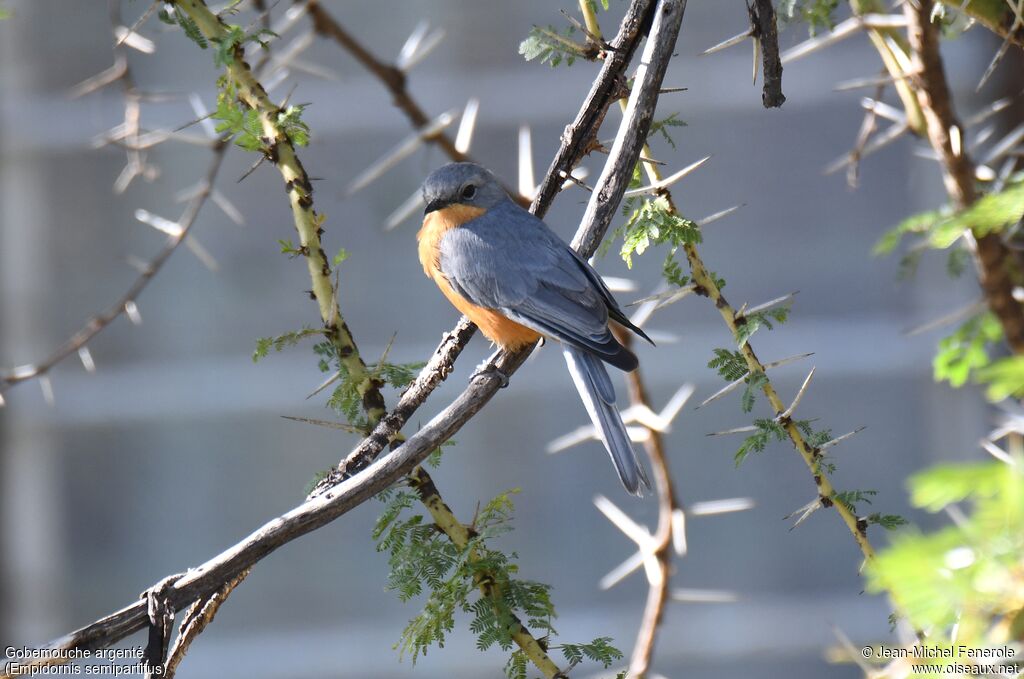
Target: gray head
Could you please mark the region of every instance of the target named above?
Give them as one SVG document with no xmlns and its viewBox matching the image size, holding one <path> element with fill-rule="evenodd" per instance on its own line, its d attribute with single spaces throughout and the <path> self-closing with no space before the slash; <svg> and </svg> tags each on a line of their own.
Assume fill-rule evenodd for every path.
<svg viewBox="0 0 1024 679">
<path fill-rule="evenodd" d="M 453 205 L 463 205 L 481 208 L 486 210 L 506 199 L 507 195 L 497 178 L 487 169 L 475 163 L 461 162 L 447 164 L 435 170 L 427 177 L 422 186 L 422 196 L 426 205 L 425 214 Z"/>
</svg>

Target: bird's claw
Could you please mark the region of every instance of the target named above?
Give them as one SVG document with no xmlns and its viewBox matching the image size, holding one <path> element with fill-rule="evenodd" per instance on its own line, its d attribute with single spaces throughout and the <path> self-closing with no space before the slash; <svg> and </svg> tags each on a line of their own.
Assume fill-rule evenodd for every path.
<svg viewBox="0 0 1024 679">
<path fill-rule="evenodd" d="M 486 362 L 477 368 L 469 379 L 472 381 L 492 375 L 497 377 L 500 381 L 500 388 L 506 388 L 509 384 L 509 376 L 491 363 Z"/>
</svg>

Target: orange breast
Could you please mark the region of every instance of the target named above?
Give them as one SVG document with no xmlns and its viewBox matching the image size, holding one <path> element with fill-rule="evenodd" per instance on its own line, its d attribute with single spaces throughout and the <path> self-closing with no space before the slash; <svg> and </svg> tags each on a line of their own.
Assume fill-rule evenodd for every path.
<svg viewBox="0 0 1024 679">
<path fill-rule="evenodd" d="M 515 350 L 539 340 L 540 334 L 507 318 L 498 311 L 481 307 L 470 302 L 453 289 L 440 269 L 440 259 L 439 246 L 441 239 L 446 232 L 484 214 L 485 209 L 463 205 L 453 205 L 427 214 L 417 235 L 419 258 L 426 275 L 432 279 L 442 292 L 455 307 L 473 321 L 490 340 L 504 349 Z"/>
</svg>

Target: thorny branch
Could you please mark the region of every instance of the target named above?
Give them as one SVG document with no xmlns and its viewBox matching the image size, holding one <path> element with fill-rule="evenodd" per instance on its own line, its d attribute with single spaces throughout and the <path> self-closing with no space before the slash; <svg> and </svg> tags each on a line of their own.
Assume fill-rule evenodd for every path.
<svg viewBox="0 0 1024 679">
<path fill-rule="evenodd" d="M 213 156 L 196 193 L 194 193 L 176 224 L 179 228 L 178 234 L 170 235 L 165 245 L 158 254 L 142 266 L 140 274 L 122 296 L 106 309 L 94 316 L 42 361 L 13 369 L 5 374 L 0 374 L 0 405 L 4 404 L 2 396 L 17 384 L 47 375 L 52 368 L 72 354 L 86 352 L 88 343 L 121 315 L 133 313 L 140 295 L 174 252 L 185 241 L 201 210 L 212 193 L 214 184 L 228 146 L 227 139 L 211 140 Z M 125 99 L 125 118 L 119 139 L 112 141 L 126 140 L 127 163 L 114 187 L 117 192 L 123 191 L 127 181 L 151 168 L 146 162 L 139 140 L 140 132 L 140 106 L 143 95 L 135 87 L 124 51 L 129 48 L 122 45 L 114 49 L 114 65 L 99 76 L 89 79 L 76 88 L 75 95 L 80 96 L 116 82 L 122 82 Z M 120 27 L 119 2 L 112 2 L 111 20 L 115 28 Z"/>
<path fill-rule="evenodd" d="M 780 59 L 776 16 L 771 0 L 754 0 L 748 6 L 753 38 L 758 41 L 762 58 L 763 80 L 762 101 L 765 108 L 781 107 L 786 99 L 782 91 L 782 77 L 783 67 Z"/>
<path fill-rule="evenodd" d="M 649 587 L 644 611 L 629 665 L 629 676 L 638 679 L 642 679 L 648 671 L 652 661 L 656 639 L 669 597 L 672 570 L 674 514 L 681 510 L 672 480 L 662 432 L 648 426 L 648 436 L 643 445 L 651 463 L 658 503 L 658 521 L 653 536 L 653 556 L 657 564 L 657 575 L 649 578 Z M 638 369 L 626 375 L 631 404 L 648 406 L 650 400 L 640 370 Z M 616 337 L 628 347 L 633 338 L 626 333 L 620 331 Z"/>
<path fill-rule="evenodd" d="M 957 210 L 966 209 L 978 199 L 974 178 L 975 167 L 967 151 L 964 129 L 956 117 L 939 49 L 939 29 L 931 20 L 933 0 L 918 0 L 918 3 L 907 3 L 904 9 L 908 22 L 908 31 L 917 73 L 914 79 L 918 86 L 916 90 L 926 124 L 927 138 L 940 159 L 946 191 Z M 1001 322 L 1007 342 L 1015 354 L 1024 353 L 1024 309 L 1014 296 L 1014 289 L 1023 282 L 1018 261 L 997 232 L 976 237 L 976 260 L 980 281 L 988 306 Z"/>
<path fill-rule="evenodd" d="M 499 388 L 501 380 L 495 375 L 484 374 L 470 383 L 460 396 L 402 445 L 367 467 L 362 473 L 323 490 L 316 497 L 268 523 L 241 542 L 184 575 L 166 590 L 167 605 L 176 610 L 212 593 L 277 548 L 328 523 L 380 492 L 409 472 L 484 407 Z M 645 57 L 638 71 L 629 105 L 606 168 L 594 192 L 578 239 L 590 245 L 589 254 L 600 240 L 626 188 L 626 178 L 611 175 L 611 167 L 630 176 L 646 137 L 664 73 L 674 47 L 685 8 L 683 0 L 662 0 L 658 3 Z M 140 629 L 147 623 L 146 604 L 142 600 L 52 643 L 51 648 L 102 648 Z M 607 60 L 577 120 L 600 120 L 617 93 L 612 87 L 629 61 Z M 593 139 L 598 130 L 576 125 L 568 128 L 560 153 L 544 182 L 556 186 L 548 195 L 553 196 L 561 182 L 559 173 L 568 173 L 589 149 L 579 139 Z M 640 27 L 652 3 L 648 0 L 633 0 L 617 40 L 622 52 L 632 53 L 640 36 Z M 202 30 L 216 30 L 219 23 L 197 0 L 181 0 Z M 530 349 L 510 355 L 499 354 L 492 363 L 507 376 L 514 372 L 529 354 Z M 247 97 L 259 98 L 251 82 L 241 82 Z M 417 382 L 429 383 L 432 377 L 421 375 Z M 435 365 L 447 365 L 443 361 L 431 361 Z M 308 192 L 300 194 L 308 203 Z"/>
<path fill-rule="evenodd" d="M 371 53 L 365 46 L 343 27 L 317 0 L 308 0 L 306 8 L 313 22 L 314 31 L 321 36 L 332 39 L 345 49 L 362 65 L 383 83 L 393 97 L 394 105 L 402 111 L 415 129 L 422 129 L 432 120 L 407 90 L 407 74 L 395 65 L 384 62 Z M 467 161 L 470 157 L 457 149 L 454 143 L 442 130 L 426 139 L 441 148 L 448 157 L 455 161 Z"/>
<path fill-rule="evenodd" d="M 624 17 L 618 33 L 611 43 L 614 49 L 605 60 L 576 118 L 562 136 L 561 144 L 534 200 L 531 211 L 539 217 L 543 217 L 566 177 L 595 146 L 597 131 L 609 106 L 621 96 L 624 73 L 639 43 L 642 26 L 654 3 L 650 0 L 633 0 Z M 395 437 L 411 416 L 451 370 L 454 362 L 475 331 L 475 326 L 463 317 L 453 330 L 446 334 L 430 361 L 400 398 L 398 405 L 381 420 L 368 437 L 351 451 L 339 466 L 338 472 L 325 480 L 324 486 L 328 486 L 359 471 L 377 456 Z M 592 254 L 602 235 L 598 235 L 593 246 L 588 246 L 587 255 Z"/>
</svg>

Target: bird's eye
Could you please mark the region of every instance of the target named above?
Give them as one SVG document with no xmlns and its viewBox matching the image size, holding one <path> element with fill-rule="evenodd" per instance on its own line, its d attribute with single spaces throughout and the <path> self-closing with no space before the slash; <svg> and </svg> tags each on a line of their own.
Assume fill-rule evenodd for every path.
<svg viewBox="0 0 1024 679">
<path fill-rule="evenodd" d="M 470 184 L 463 188 L 461 195 L 463 199 L 470 200 L 474 198 L 477 192 L 477 189 L 475 185 Z"/>
</svg>

